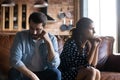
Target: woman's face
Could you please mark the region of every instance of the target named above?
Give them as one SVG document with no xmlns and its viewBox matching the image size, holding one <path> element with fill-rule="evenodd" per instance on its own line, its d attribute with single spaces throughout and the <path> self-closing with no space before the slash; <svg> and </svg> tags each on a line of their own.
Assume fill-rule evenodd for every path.
<svg viewBox="0 0 120 80">
<path fill-rule="evenodd" d="M 85 37 L 87 39 L 92 39 L 94 36 L 95 32 L 93 24 L 91 24 L 87 27 L 89 28 L 84 29 L 83 32 L 83 37 Z"/>
</svg>

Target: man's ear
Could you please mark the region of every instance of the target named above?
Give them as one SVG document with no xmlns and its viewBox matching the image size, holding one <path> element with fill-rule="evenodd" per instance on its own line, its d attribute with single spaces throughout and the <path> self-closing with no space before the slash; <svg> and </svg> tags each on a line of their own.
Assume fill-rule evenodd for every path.
<svg viewBox="0 0 120 80">
<path fill-rule="evenodd" d="M 47 27 L 46 26 L 46 24 L 42 23 L 43 28 Z"/>
</svg>

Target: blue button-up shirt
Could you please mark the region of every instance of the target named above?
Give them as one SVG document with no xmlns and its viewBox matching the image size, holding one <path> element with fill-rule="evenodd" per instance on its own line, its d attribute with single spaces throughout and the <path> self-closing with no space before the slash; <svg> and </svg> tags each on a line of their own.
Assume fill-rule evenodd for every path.
<svg viewBox="0 0 120 80">
<path fill-rule="evenodd" d="M 14 42 L 11 48 L 11 53 L 10 60 L 11 66 L 15 67 L 16 68 L 17 68 L 24 65 L 29 68 L 31 65 L 32 56 L 34 56 L 35 48 L 35 43 L 32 38 L 30 34 L 29 30 L 25 30 L 25 31 L 18 32 L 15 37 Z M 56 37 L 50 34 L 49 35 L 49 36 L 53 45 L 54 49 L 56 53 L 53 59 L 49 62 L 47 59 L 48 51 L 47 46 L 45 42 L 46 41 L 41 40 L 39 48 L 39 50 L 41 57 L 41 62 L 43 63 L 40 63 L 41 70 L 39 71 L 42 71 L 48 68 L 57 68 L 59 66 L 60 62 L 60 60 L 58 52 L 58 45 Z"/>
</svg>

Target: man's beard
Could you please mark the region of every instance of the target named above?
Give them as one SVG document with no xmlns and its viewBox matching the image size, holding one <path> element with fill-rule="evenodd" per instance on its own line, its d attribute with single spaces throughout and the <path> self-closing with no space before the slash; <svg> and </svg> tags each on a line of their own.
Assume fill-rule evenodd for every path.
<svg viewBox="0 0 120 80">
<path fill-rule="evenodd" d="M 32 39 L 36 40 L 40 37 L 37 35 L 33 35 L 32 33 Z"/>
<path fill-rule="evenodd" d="M 32 39 L 36 40 L 39 39 L 41 34 L 43 30 L 41 30 L 38 35 L 37 33 L 36 35 L 31 33 Z"/>
</svg>

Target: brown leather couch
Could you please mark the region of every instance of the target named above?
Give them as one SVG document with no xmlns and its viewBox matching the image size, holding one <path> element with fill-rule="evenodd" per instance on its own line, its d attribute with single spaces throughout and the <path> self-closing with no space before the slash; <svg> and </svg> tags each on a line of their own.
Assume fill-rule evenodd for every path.
<svg viewBox="0 0 120 80">
<path fill-rule="evenodd" d="M 105 36 L 107 37 L 101 37 L 102 41 L 102 43 L 99 50 L 99 55 L 97 68 L 101 71 L 101 80 L 120 80 L 120 61 L 119 63 L 120 59 L 120 55 L 114 55 L 113 52 L 113 48 L 114 38 L 109 36 Z"/>
<path fill-rule="evenodd" d="M 7 78 L 8 71 L 10 67 L 9 64 L 9 57 L 10 55 L 9 51 L 10 53 L 10 49 L 14 36 L 15 35 L 8 35 L 4 34 L 6 35 L 0 35 L 0 80 L 6 80 Z"/>
<path fill-rule="evenodd" d="M 113 37 L 107 36 L 105 37 L 101 37 L 102 41 L 100 48 L 99 54 L 99 58 L 97 67 L 101 72 L 101 80 L 120 80 L 120 56 L 118 55 L 113 55 L 113 45 L 114 41 Z M 0 80 L 5 80 L 7 76 L 6 76 L 9 69 L 10 68 L 9 63 L 9 55 L 10 57 L 9 50 L 10 48 L 14 37 L 13 35 L 11 36 L 5 35 L 3 36 L 2 34 L 2 38 L 0 35 Z M 68 37 L 69 36 L 57 36 L 59 48 L 59 52 L 61 52 L 65 41 Z"/>
</svg>

